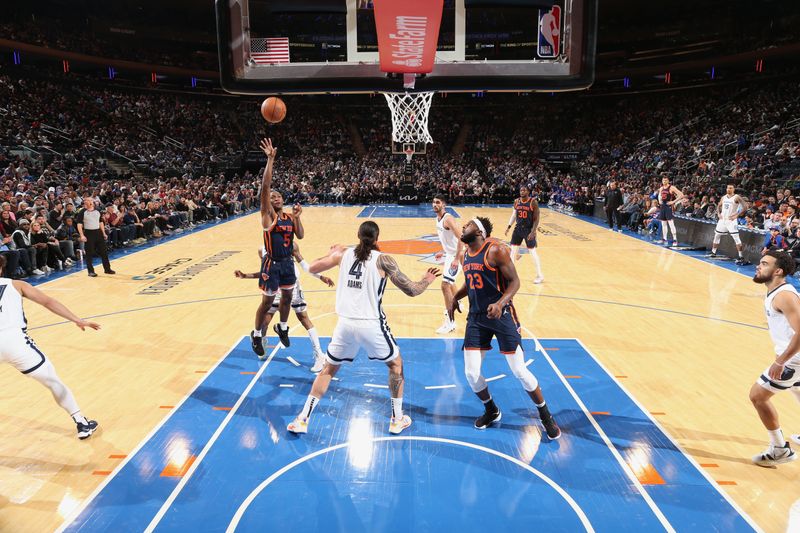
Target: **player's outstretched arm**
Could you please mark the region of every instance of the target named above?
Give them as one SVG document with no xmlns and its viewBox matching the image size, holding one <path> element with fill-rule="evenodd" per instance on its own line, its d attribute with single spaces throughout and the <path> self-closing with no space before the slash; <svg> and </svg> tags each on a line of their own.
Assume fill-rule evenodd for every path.
<svg viewBox="0 0 800 533">
<path fill-rule="evenodd" d="M 495 303 L 490 305 L 487 311 L 488 318 L 499 318 L 504 307 L 509 303 L 520 288 L 520 281 L 516 270 L 506 246 L 491 246 L 488 252 L 488 261 L 490 264 L 494 263 L 495 267 L 499 270 L 501 275 L 507 282 L 507 286 L 501 298 Z"/>
<path fill-rule="evenodd" d="M 440 271 L 435 268 L 429 268 L 421 280 L 415 282 L 409 279 L 399 268 L 399 266 L 394 258 L 388 255 L 382 254 L 378 259 L 377 264 L 378 268 L 383 271 L 388 278 L 405 294 L 412 297 L 419 295 L 440 275 Z"/>
<path fill-rule="evenodd" d="M 517 203 L 516 200 L 515 200 L 511 215 L 506 229 L 504 235 L 507 236 L 510 230 L 516 221 L 516 207 Z"/>
<path fill-rule="evenodd" d="M 275 218 L 275 213 L 270 200 L 274 160 L 278 149 L 274 148 L 270 139 L 261 139 L 260 147 L 267 157 L 267 162 L 262 179 L 260 198 L 260 210 L 262 218 L 262 228 L 269 228 Z"/>
<path fill-rule="evenodd" d="M 335 245 L 331 247 L 328 255 L 316 260 L 310 264 L 308 272 L 311 274 L 318 274 L 326 271 L 340 264 L 344 252 L 346 248 L 341 245 Z"/>
<path fill-rule="evenodd" d="M 14 280 L 13 284 L 16 290 L 23 296 L 46 308 L 53 313 L 74 323 L 83 331 L 87 327 L 96 330 L 100 330 L 99 324 L 81 319 L 69 310 L 66 306 L 27 283 Z"/>
</svg>

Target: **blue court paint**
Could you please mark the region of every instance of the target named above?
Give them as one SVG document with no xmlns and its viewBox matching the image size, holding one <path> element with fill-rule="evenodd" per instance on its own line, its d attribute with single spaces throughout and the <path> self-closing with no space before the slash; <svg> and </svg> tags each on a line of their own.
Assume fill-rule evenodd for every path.
<svg viewBox="0 0 800 533">
<path fill-rule="evenodd" d="M 386 383 L 386 368 L 360 354 L 355 364 L 344 366 L 313 415 L 308 435 L 293 436 L 284 429 L 302 406 L 314 376 L 308 371 L 311 349 L 306 337 L 293 337 L 291 349 L 281 350 L 258 380 L 156 527 L 155 531 L 224 531 L 250 495 L 253 501 L 242 511 L 238 531 L 270 531 L 292 523 L 292 531 L 429 531 L 435 529 L 486 532 L 486 523 L 510 531 L 557 531 L 582 531 L 581 512 L 596 531 L 663 530 L 663 524 L 627 475 L 585 413 L 544 358 L 535 353 L 532 339 L 523 343 L 548 402 L 565 435 L 555 442 L 542 435 L 535 408 L 496 350 L 486 355 L 485 376 L 509 375 L 489 383 L 491 392 L 504 415 L 499 425 L 480 432 L 471 426 L 483 408 L 464 382 L 460 339 L 398 339 L 405 363 L 404 411 L 415 421 L 398 439 L 388 434 L 390 406 L 388 390 L 364 386 Z M 575 340 L 540 340 L 544 346 L 560 348 L 550 355 L 564 374 L 577 373 L 583 377 L 570 383 L 589 409 L 612 412 L 598 423 L 623 458 L 642 448 L 667 484 L 645 489 L 676 530 L 699 529 L 710 524 L 722 524 L 727 532 L 752 530 L 743 518 Z M 210 407 L 220 401 L 233 405 L 252 378 L 238 372 L 255 370 L 260 364 L 250 352 L 249 339 L 243 339 L 196 391 L 124 467 L 72 525 L 70 530 L 92 531 L 113 528 L 139 531 L 146 527 L 176 485 L 176 479 L 157 477 L 165 465 L 165 450 L 188 441 L 195 456 L 225 416 Z M 426 386 L 449 384 L 455 387 L 429 390 Z M 304 364 L 299 368 L 289 363 L 287 355 Z"/>
<path fill-rule="evenodd" d="M 427 203 L 422 205 L 381 205 L 364 207 L 357 216 L 359 218 L 431 218 L 435 216 L 432 207 Z M 447 206 L 445 210 L 456 218 L 461 218 L 453 207 Z"/>
</svg>

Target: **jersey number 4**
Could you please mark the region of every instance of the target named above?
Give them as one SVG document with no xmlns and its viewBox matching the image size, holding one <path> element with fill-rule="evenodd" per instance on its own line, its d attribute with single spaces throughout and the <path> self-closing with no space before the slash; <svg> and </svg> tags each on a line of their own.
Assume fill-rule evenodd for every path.
<svg viewBox="0 0 800 533">
<path fill-rule="evenodd" d="M 477 273 L 467 273 L 466 276 L 470 289 L 482 289 L 484 286 L 483 279 L 481 275 Z"/>
<path fill-rule="evenodd" d="M 354 262 L 349 271 L 349 275 L 353 277 L 358 280 L 359 280 L 362 275 L 362 270 L 363 266 L 361 261 Z"/>
</svg>

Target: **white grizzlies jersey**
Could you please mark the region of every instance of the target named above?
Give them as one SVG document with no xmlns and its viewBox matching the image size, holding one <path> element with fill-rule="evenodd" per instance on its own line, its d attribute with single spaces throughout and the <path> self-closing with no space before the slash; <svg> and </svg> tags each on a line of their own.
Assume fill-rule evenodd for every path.
<svg viewBox="0 0 800 533">
<path fill-rule="evenodd" d="M 737 213 L 738 211 L 738 207 L 736 201 L 737 196 L 728 197 L 727 195 L 722 198 L 721 214 L 723 218 L 728 218 Z"/>
<path fill-rule="evenodd" d="M 27 322 L 24 314 L 22 297 L 13 285 L 11 279 L 5 278 L 0 278 L 0 331 L 8 329 L 16 329 L 18 330 L 27 328 Z"/>
<path fill-rule="evenodd" d="M 800 297 L 794 287 L 790 283 L 785 283 L 769 292 L 765 299 L 765 309 L 767 317 L 769 332 L 775 347 L 776 356 L 784 353 L 795 333 L 783 313 L 778 312 L 773 306 L 773 300 L 780 292 L 790 292 L 796 297 Z M 791 361 L 794 365 L 800 363 L 800 356 L 794 355 Z"/>
<path fill-rule="evenodd" d="M 373 250 L 368 259 L 364 262 L 356 260 L 354 248 L 347 248 L 341 260 L 336 295 L 336 312 L 340 318 L 368 320 L 379 320 L 382 316 L 381 300 L 386 286 L 386 279 L 381 276 L 377 264 L 380 252 Z"/>
<path fill-rule="evenodd" d="M 436 224 L 438 236 L 445 254 L 448 256 L 456 256 L 458 245 L 458 239 L 454 232 L 444 227 L 444 222 L 447 217 L 452 217 L 450 213 L 445 213 L 441 219 L 437 218 Z"/>
</svg>

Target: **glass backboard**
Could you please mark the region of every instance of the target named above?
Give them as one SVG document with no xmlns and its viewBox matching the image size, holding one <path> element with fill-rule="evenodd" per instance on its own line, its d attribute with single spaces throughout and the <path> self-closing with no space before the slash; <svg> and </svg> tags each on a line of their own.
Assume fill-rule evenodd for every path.
<svg viewBox="0 0 800 533">
<path fill-rule="evenodd" d="M 381 72 L 378 60 L 378 40 L 375 22 L 374 0 L 216 0 L 222 86 L 231 93 L 242 94 L 402 92 L 404 88 L 402 76 Z M 433 72 L 416 77 L 412 92 L 551 91 L 584 89 L 593 82 L 597 19 L 597 0 L 444 0 Z"/>
</svg>

